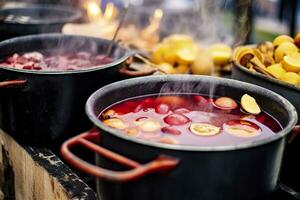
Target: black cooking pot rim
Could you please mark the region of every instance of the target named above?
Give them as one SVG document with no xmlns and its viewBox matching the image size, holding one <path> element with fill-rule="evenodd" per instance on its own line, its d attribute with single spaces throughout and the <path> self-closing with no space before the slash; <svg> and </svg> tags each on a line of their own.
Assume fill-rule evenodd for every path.
<svg viewBox="0 0 300 200">
<path fill-rule="evenodd" d="M 75 8 L 70 7 L 66 6 L 59 6 L 51 4 L 40 4 L 36 3 L 38 4 L 31 4 L 24 7 L 4 8 L 0 10 L 0 15 L 1 13 L 1 12 L 25 10 L 38 9 L 47 11 L 57 11 L 66 12 L 70 13 L 70 15 L 63 17 L 58 17 L 57 19 L 49 20 L 38 20 L 35 22 L 30 21 L 25 23 L 20 23 L 12 21 L 13 22 L 5 22 L 5 24 L 24 25 L 42 25 L 61 24 L 68 23 L 77 21 L 78 20 L 82 17 L 82 15 L 81 11 Z"/>
<path fill-rule="evenodd" d="M 230 79 L 221 78 L 208 76 L 194 75 L 157 75 L 155 76 L 143 77 L 126 80 L 113 83 L 103 87 L 98 90 L 91 95 L 87 101 L 86 106 L 86 113 L 89 118 L 96 126 L 105 131 L 117 137 L 133 142 L 141 144 L 158 148 L 177 150 L 190 151 L 227 151 L 243 149 L 250 148 L 270 143 L 279 139 L 289 134 L 297 122 L 297 113 L 293 105 L 287 100 L 281 96 L 274 92 L 264 88 L 252 84 Z M 221 146 L 199 146 L 183 145 L 165 144 L 152 142 L 145 140 L 128 136 L 120 133 L 120 132 L 101 123 L 97 116 L 95 115 L 93 106 L 96 101 L 100 95 L 115 89 L 122 87 L 129 87 L 136 84 L 153 82 L 170 81 L 196 81 L 200 79 L 212 80 L 218 84 L 233 85 L 237 85 L 244 88 L 250 87 L 256 90 L 266 94 L 271 95 L 283 104 L 285 105 L 285 108 L 288 112 L 290 120 L 284 129 L 273 136 L 257 141 L 241 143 L 241 144 Z"/>
<path fill-rule="evenodd" d="M 21 69 L 17 69 L 10 67 L 0 66 L 0 69 L 4 69 L 10 71 L 14 71 L 29 74 L 50 75 L 48 74 L 55 75 L 70 74 L 83 73 L 96 71 L 101 70 L 119 65 L 124 62 L 131 56 L 135 53 L 134 52 L 127 48 L 123 47 L 118 44 L 115 44 L 120 48 L 124 50 L 125 54 L 121 57 L 108 64 L 103 65 L 96 67 L 91 67 L 84 69 L 76 70 L 54 71 L 32 70 Z M 45 38 L 46 39 L 52 37 L 52 38 L 65 37 L 76 37 L 80 38 L 91 39 L 97 41 L 105 41 L 109 42 L 109 40 L 94 37 L 86 36 L 82 36 L 69 34 L 55 33 L 48 33 L 46 34 L 29 35 L 8 39 L 1 42 L 0 43 L 0 49 L 3 46 L 7 45 L 7 43 L 16 42 L 32 38 L 38 39 L 40 38 L 41 39 Z"/>
<path fill-rule="evenodd" d="M 287 87 L 287 88 L 295 90 L 299 92 L 300 92 L 300 86 L 296 86 L 292 84 L 284 82 L 274 78 L 266 76 L 266 75 L 257 72 L 251 71 L 250 71 L 245 67 L 241 65 L 235 61 L 233 61 L 233 66 L 249 75 L 250 76 L 254 76 L 259 78 L 273 83 L 279 85 L 283 87 Z M 255 47 L 255 45 L 251 45 L 246 45 L 244 46 L 249 47 L 251 48 Z"/>
</svg>

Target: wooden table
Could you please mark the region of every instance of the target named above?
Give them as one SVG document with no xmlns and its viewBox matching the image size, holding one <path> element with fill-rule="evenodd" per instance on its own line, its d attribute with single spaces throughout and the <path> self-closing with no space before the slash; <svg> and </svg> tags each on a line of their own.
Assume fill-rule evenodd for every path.
<svg viewBox="0 0 300 200">
<path fill-rule="evenodd" d="M 65 200 L 73 199 L 88 200 L 96 200 L 97 198 L 95 192 L 75 174 L 68 167 L 64 165 L 62 161 L 49 150 L 45 149 L 30 147 L 21 147 L 12 137 L 0 130 L 0 200 L 4 199 L 29 200 L 50 200 L 54 199 Z"/>
</svg>

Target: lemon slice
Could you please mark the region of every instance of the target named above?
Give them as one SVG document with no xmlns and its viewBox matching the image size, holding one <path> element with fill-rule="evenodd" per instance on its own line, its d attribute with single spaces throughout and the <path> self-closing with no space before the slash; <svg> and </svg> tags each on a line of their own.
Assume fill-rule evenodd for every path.
<svg viewBox="0 0 300 200">
<path fill-rule="evenodd" d="M 285 42 L 281 44 L 276 48 L 274 55 L 275 60 L 278 64 L 284 57 L 284 56 L 293 54 L 297 52 L 298 51 L 298 47 L 293 43 L 289 42 Z"/>
<path fill-rule="evenodd" d="M 292 54 L 294 55 L 290 55 L 284 56 L 284 57 L 282 61 L 282 64 L 285 69 L 290 72 L 300 72 L 300 55 L 298 55 Z"/>
<path fill-rule="evenodd" d="M 273 41 L 273 44 L 275 47 L 280 45 L 281 44 L 285 42 L 289 42 L 293 43 L 294 41 L 295 40 L 291 37 L 287 35 L 281 35 L 277 36 Z"/>
<path fill-rule="evenodd" d="M 286 73 L 286 70 L 283 68 L 281 63 L 277 63 L 277 64 L 270 65 L 270 66 L 266 68 L 266 72 L 267 71 L 275 77 L 279 79 L 282 75 Z"/>
<path fill-rule="evenodd" d="M 235 136 L 247 138 L 254 137 L 260 134 L 261 130 L 257 125 L 249 121 L 239 120 L 235 120 L 227 122 L 223 125 L 223 129 L 228 133 Z"/>
<path fill-rule="evenodd" d="M 126 128 L 124 131 L 126 135 L 134 137 L 137 137 L 140 133 L 138 129 L 134 128 Z"/>
<path fill-rule="evenodd" d="M 220 128 L 210 124 L 204 123 L 193 123 L 195 124 L 191 124 L 190 129 L 190 131 L 196 135 L 203 136 L 211 136 L 215 135 L 220 132 Z"/>
<path fill-rule="evenodd" d="M 213 60 L 214 64 L 219 65 L 223 65 L 228 63 L 231 57 L 231 52 L 219 51 L 215 51 L 211 52 L 211 53 Z"/>
<path fill-rule="evenodd" d="M 300 85 L 300 75 L 294 72 L 289 72 L 285 73 L 282 77 L 281 75 L 280 79 L 281 80 L 288 83 L 295 85 Z"/>
<path fill-rule="evenodd" d="M 102 122 L 107 126 L 118 129 L 122 130 L 123 129 L 127 128 L 127 126 L 124 122 L 124 121 L 118 118 L 110 118 L 112 119 L 107 119 Z"/>
<path fill-rule="evenodd" d="M 241 105 L 244 110 L 249 113 L 252 114 L 256 115 L 260 113 L 261 111 L 261 110 L 256 101 L 254 98 L 247 94 L 244 94 L 241 99 Z"/>
</svg>

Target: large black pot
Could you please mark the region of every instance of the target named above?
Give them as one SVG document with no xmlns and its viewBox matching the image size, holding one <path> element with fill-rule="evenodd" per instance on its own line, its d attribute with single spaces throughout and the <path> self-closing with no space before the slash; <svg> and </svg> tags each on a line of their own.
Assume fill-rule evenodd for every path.
<svg viewBox="0 0 300 200">
<path fill-rule="evenodd" d="M 119 200 L 123 199 L 138 200 L 167 200 L 171 199 L 176 200 L 252 200 L 267 196 L 276 190 L 284 151 L 288 134 L 297 123 L 297 114 L 294 107 L 285 99 L 272 91 L 250 84 L 232 80 L 212 77 L 185 75 L 175 76 L 156 76 L 132 79 L 111 84 L 96 91 L 88 100 L 86 106 L 86 112 L 90 119 L 94 123 L 96 128 L 87 133 L 75 137 L 64 143 L 61 150 L 63 157 L 74 166 L 90 174 L 99 177 L 98 188 L 99 194 L 102 200 Z M 99 113 L 112 104 L 124 99 L 141 95 L 160 93 L 191 93 L 212 94 L 218 96 L 230 96 L 239 100 L 243 94 L 247 93 L 253 96 L 265 111 L 275 117 L 283 125 L 283 130 L 273 136 L 263 140 L 230 146 L 192 146 L 159 144 L 127 136 L 101 123 L 98 119 Z M 102 156 L 97 157 L 98 164 L 103 168 L 93 166 L 73 155 L 68 149 L 77 145 L 81 145 L 95 151 Z M 121 167 L 105 158 L 107 158 L 132 169 L 120 172 Z M 92 140 L 100 145 L 100 147 L 88 141 Z M 165 173 L 154 173 L 154 172 L 168 171 Z M 163 154 L 169 157 L 158 157 Z M 103 169 L 108 168 L 116 171 Z"/>
<path fill-rule="evenodd" d="M 84 113 L 84 105 L 89 96 L 98 88 L 115 81 L 122 79 L 119 70 L 130 54 L 130 51 L 114 43 L 112 56 L 114 57 L 115 61 L 109 64 L 99 67 L 80 70 L 68 71 L 40 71 L 22 70 L 0 66 L 0 128 L 10 134 L 14 135 L 22 142 L 38 145 L 39 144 L 51 144 L 54 140 L 63 139 L 69 137 L 71 133 L 74 134 L 87 129 L 91 124 Z M 0 43 L 0 60 L 15 53 L 29 52 L 33 51 L 46 50 L 67 51 L 72 52 L 85 51 L 93 53 L 105 53 L 110 41 L 89 37 L 75 36 L 59 34 L 42 34 L 16 38 L 4 41 Z M 11 81 L 17 79 L 17 81 Z"/>
<path fill-rule="evenodd" d="M 57 32 L 61 32 L 63 25 L 67 23 L 75 22 L 81 19 L 82 15 L 80 11 L 74 8 L 67 7 L 63 6 L 59 6 L 43 4 L 35 4 L 31 5 L 27 5 L 26 7 L 6 8 L 0 9 L 0 40 L 2 40 L 14 37 L 33 34 L 46 33 Z M 21 21 L 25 19 L 27 21 Z"/>
</svg>

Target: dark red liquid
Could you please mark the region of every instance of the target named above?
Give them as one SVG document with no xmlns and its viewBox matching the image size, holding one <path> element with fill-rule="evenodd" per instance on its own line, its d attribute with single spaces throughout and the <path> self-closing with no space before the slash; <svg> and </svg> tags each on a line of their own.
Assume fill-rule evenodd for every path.
<svg viewBox="0 0 300 200">
<path fill-rule="evenodd" d="M 99 66 L 113 62 L 113 59 L 104 55 L 100 54 L 96 55 L 93 55 L 87 52 L 69 53 L 63 53 L 59 54 L 52 52 L 42 52 L 44 53 L 36 52 L 26 53 L 21 55 L 17 54 L 13 54 L 13 55 L 5 59 L 0 65 L 4 67 L 10 67 L 18 69 L 34 70 L 53 71 L 77 70 Z"/>
<path fill-rule="evenodd" d="M 100 116 L 100 120 L 107 125 L 120 130 L 124 134 L 139 138 L 156 142 L 187 145 L 202 146 L 212 146 L 233 145 L 248 142 L 257 141 L 271 136 L 282 130 L 281 126 L 273 117 L 263 111 L 258 115 L 252 115 L 244 112 L 237 101 L 235 100 L 233 109 L 223 109 L 213 104 L 216 100 L 204 96 L 191 94 L 183 94 L 178 96 L 171 95 L 165 96 L 147 96 L 134 98 L 119 102 L 106 109 Z M 119 122 L 120 119 L 123 124 L 110 125 L 111 122 Z M 152 121 L 145 126 L 140 125 L 148 120 Z M 201 132 L 202 135 L 195 134 L 191 129 Z M 202 129 L 203 124 L 208 124 L 209 128 Z M 241 133 L 240 126 L 247 129 Z M 249 138 L 248 131 L 255 134 Z M 200 124 L 200 130 L 198 125 L 194 126 L 194 124 Z M 248 137 L 243 137 L 245 133 Z"/>
</svg>

